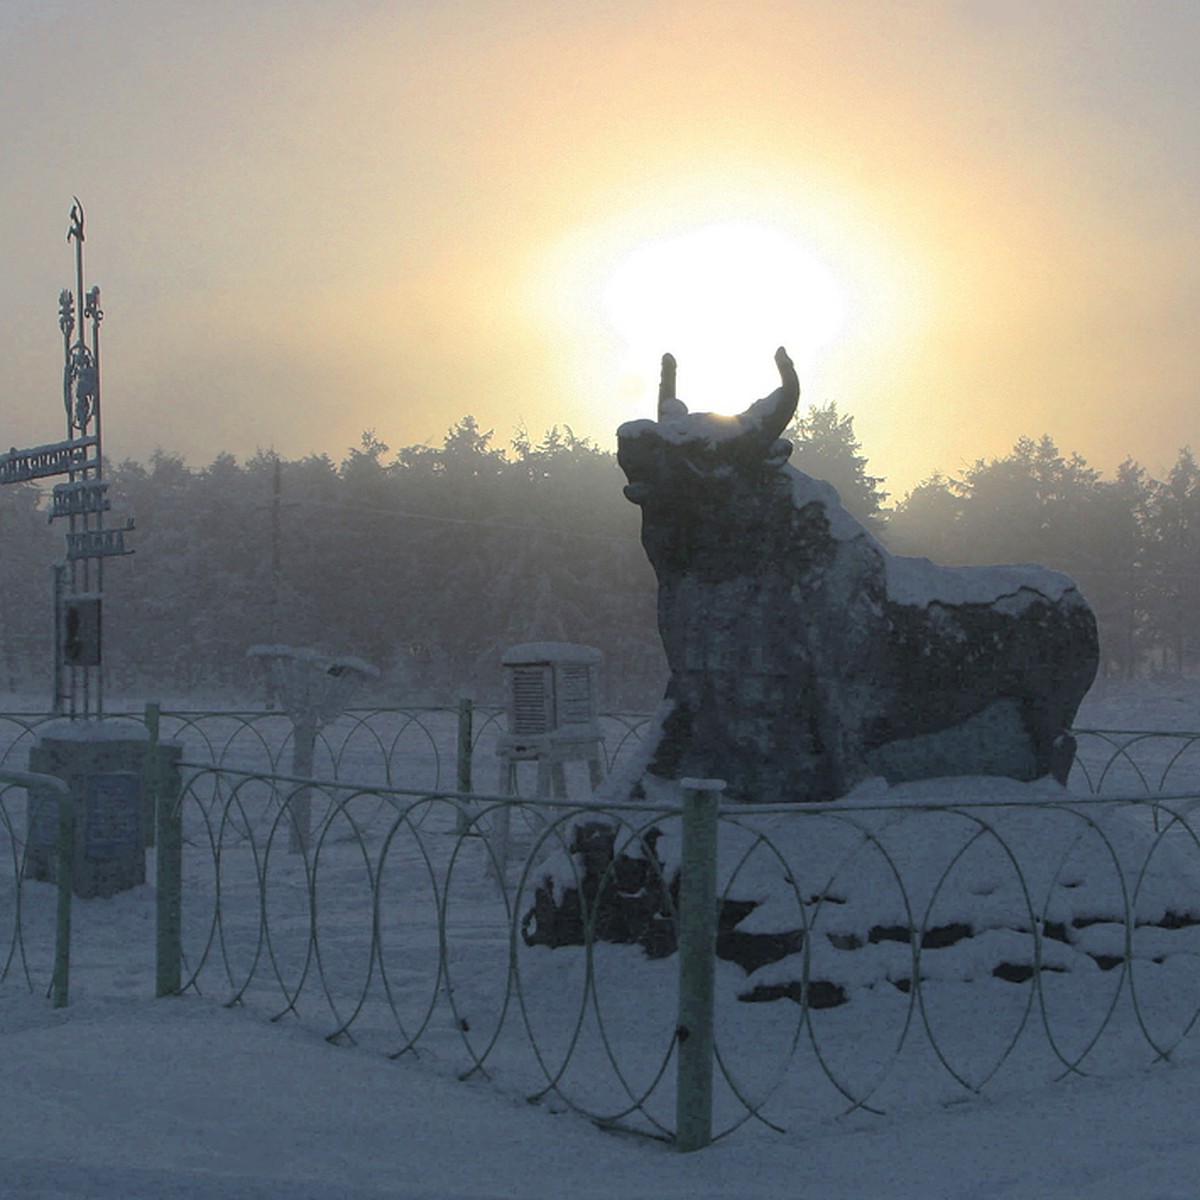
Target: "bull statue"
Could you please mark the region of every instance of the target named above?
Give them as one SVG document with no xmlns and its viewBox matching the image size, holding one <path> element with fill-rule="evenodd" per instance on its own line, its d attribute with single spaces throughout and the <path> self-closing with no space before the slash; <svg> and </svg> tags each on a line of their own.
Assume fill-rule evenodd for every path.
<svg viewBox="0 0 1200 1200">
<path fill-rule="evenodd" d="M 866 777 L 881 776 L 893 783 L 941 776 L 1000 775 L 1026 781 L 1049 775 L 1064 783 L 1075 754 L 1070 725 L 1098 667 L 1096 620 L 1070 578 L 1034 565 L 944 568 L 925 559 L 894 556 L 843 507 L 834 488 L 789 466 L 790 443 L 781 437 L 796 409 L 800 389 L 792 361 L 782 347 L 774 355 L 782 386 L 738 416 L 692 413 L 675 395 L 675 360 L 664 355 L 657 418 L 621 425 L 617 458 L 628 480 L 624 495 L 642 509 L 642 542 L 658 579 L 658 623 L 670 670 L 663 724 L 644 779 L 724 778 L 729 798 L 747 802 L 826 801 L 843 795 Z"/>
</svg>

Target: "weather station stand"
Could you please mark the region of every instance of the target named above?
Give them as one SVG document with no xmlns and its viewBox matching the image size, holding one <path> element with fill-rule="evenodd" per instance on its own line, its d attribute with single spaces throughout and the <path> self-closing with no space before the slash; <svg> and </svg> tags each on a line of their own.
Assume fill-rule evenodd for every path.
<svg viewBox="0 0 1200 1200">
<path fill-rule="evenodd" d="M 299 779 L 312 779 L 315 743 L 319 731 L 340 716 L 363 681 L 379 677 L 378 670 L 362 660 L 351 657 L 329 657 L 310 649 L 276 645 L 257 645 L 247 649 L 247 657 L 257 660 L 262 666 L 276 695 L 293 725 L 293 749 L 292 774 Z M 290 814 L 289 853 L 306 853 L 311 839 L 311 790 L 306 787 L 298 787 L 287 801 Z"/>
<path fill-rule="evenodd" d="M 536 770 L 535 795 L 539 798 L 568 799 L 567 768 L 572 762 L 586 765 L 590 795 L 605 778 L 604 743 L 597 716 L 597 672 L 603 656 L 596 648 L 569 643 L 548 642 L 514 645 L 500 659 L 504 670 L 508 732 L 498 739 L 496 753 L 500 761 L 499 792 L 504 795 L 520 796 L 519 765 L 532 762 Z M 493 870 L 507 863 L 513 848 L 511 806 L 505 806 L 496 813 L 491 840 Z"/>
</svg>

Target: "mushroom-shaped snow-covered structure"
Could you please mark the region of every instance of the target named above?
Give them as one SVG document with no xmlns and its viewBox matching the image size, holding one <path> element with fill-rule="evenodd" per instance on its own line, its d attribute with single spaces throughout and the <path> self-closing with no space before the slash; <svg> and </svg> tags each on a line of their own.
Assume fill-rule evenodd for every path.
<svg viewBox="0 0 1200 1200">
<path fill-rule="evenodd" d="M 364 680 L 378 677 L 378 669 L 355 657 L 329 657 L 310 649 L 276 645 L 256 645 L 247 650 L 247 657 L 260 661 L 293 726 L 293 774 L 301 778 L 311 778 L 316 734 L 345 710 L 353 694 Z M 307 789 L 300 789 L 290 801 L 292 820 L 289 850 L 302 853 L 308 846 L 311 818 L 311 798 Z"/>
</svg>

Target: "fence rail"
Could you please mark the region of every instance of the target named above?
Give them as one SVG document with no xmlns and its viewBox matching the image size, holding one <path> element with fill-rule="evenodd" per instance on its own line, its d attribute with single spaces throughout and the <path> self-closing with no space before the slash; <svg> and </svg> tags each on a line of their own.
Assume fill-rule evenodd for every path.
<svg viewBox="0 0 1200 1200">
<path fill-rule="evenodd" d="M 461 701 L 455 706 L 380 707 L 348 710 L 318 733 L 313 772 L 323 778 L 351 778 L 386 786 L 435 789 L 488 790 L 488 784 L 500 781 L 495 744 L 504 731 L 504 709 Z M 1096 794 L 1147 794 L 1200 790 L 1200 732 L 1087 729 L 1076 730 L 1077 750 L 1071 788 Z M 188 757 L 217 766 L 269 773 L 291 771 L 294 730 L 282 711 L 241 709 L 193 711 L 161 709 L 162 737 L 182 742 Z M 607 768 L 611 771 L 633 754 L 655 719 L 654 714 L 610 712 L 599 715 Z M 0 713 L 0 766 L 18 767 L 42 728 L 57 718 L 36 712 Z M 142 721 L 145 712 L 129 710 L 110 715 Z"/>
<path fill-rule="evenodd" d="M 504 709 L 461 702 L 455 706 L 349 709 L 317 733 L 312 773 L 320 777 L 413 788 L 472 790 L 465 782 L 486 793 L 489 783 L 498 784 L 501 773 L 495 745 L 504 731 Z M 182 743 L 189 758 L 217 766 L 264 773 L 290 773 L 293 768 L 294 730 L 286 713 L 278 710 L 217 710 L 195 711 L 159 709 L 162 738 Z M 598 717 L 609 771 L 633 753 L 654 716 L 646 713 L 604 713 Z M 0 714 L 0 766 L 20 764 L 43 728 L 59 718 L 31 712 Z M 109 713 L 112 718 L 144 719 L 144 710 Z"/>
</svg>

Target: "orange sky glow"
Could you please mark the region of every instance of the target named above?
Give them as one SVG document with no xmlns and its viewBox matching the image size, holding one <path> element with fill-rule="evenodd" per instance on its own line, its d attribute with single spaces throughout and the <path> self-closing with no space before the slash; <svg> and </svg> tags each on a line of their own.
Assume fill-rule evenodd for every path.
<svg viewBox="0 0 1200 1200">
<path fill-rule="evenodd" d="M 773 349 L 786 343 L 801 369 L 802 404 L 836 401 L 895 500 L 936 469 L 949 473 L 1045 432 L 1108 474 L 1129 454 L 1160 476 L 1196 435 L 1200 333 L 1200 74 L 1200 8 L 1090 0 L 867 3 L 766 2 L 340 2 L 85 3 L 14 0 L 0 17 L 0 415 L 5 446 L 60 438 L 58 290 L 72 282 L 65 219 L 74 193 L 87 207 L 88 275 L 102 287 L 106 447 L 111 457 L 146 459 L 157 445 L 201 467 L 219 452 L 344 455 L 367 427 L 393 447 L 431 441 L 469 412 L 505 446 L 522 423 L 536 437 L 556 423 L 611 448 L 620 421 L 652 414 L 660 353 L 677 354 L 680 394 L 693 408 L 736 409 L 774 388 Z"/>
</svg>

